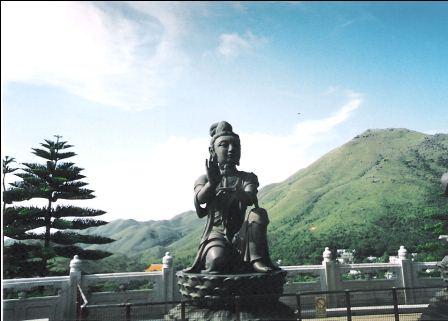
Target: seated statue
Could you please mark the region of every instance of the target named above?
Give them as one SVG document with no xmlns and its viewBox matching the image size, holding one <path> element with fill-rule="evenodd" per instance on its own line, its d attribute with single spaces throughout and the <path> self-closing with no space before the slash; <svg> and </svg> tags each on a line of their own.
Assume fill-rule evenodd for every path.
<svg viewBox="0 0 448 321">
<path fill-rule="evenodd" d="M 200 218 L 207 216 L 207 223 L 201 240 L 196 258 L 191 268 L 186 272 L 219 274 L 232 273 L 259 272 L 264 273 L 276 270 L 269 257 L 266 234 L 269 221 L 266 210 L 258 207 L 257 195 L 259 183 L 256 174 L 240 171 L 236 167 L 239 163 L 241 152 L 239 136 L 233 132 L 232 127 L 229 123 L 223 121 L 212 125 L 210 129 L 211 141 L 209 149 L 210 157 L 205 163 L 206 167 L 206 174 L 199 177 L 194 186 L 195 197 L 194 201 L 197 214 Z M 246 215 L 247 207 L 254 206 Z"/>
</svg>

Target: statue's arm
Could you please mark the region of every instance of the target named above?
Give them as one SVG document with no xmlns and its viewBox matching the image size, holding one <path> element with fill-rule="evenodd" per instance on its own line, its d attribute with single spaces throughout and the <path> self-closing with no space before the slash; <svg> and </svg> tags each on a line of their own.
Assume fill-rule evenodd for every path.
<svg viewBox="0 0 448 321">
<path fill-rule="evenodd" d="M 237 191 L 236 196 L 239 201 L 243 202 L 246 206 L 250 206 L 254 204 L 257 198 L 258 188 L 259 184 L 258 179 L 256 175 L 252 173 L 247 173 L 243 183 L 242 190 Z"/>
<path fill-rule="evenodd" d="M 245 199 L 242 201 L 248 206 L 250 206 L 254 204 L 257 198 L 257 189 L 254 185 L 250 185 L 246 187 L 244 191 L 245 191 Z"/>
<path fill-rule="evenodd" d="M 208 202 L 215 196 L 216 186 L 208 181 L 205 175 L 199 178 L 195 185 L 194 191 L 199 204 L 204 204 Z"/>
<path fill-rule="evenodd" d="M 206 160 L 205 159 L 206 175 L 203 175 L 196 181 L 194 191 L 195 189 L 195 202 L 198 202 L 198 204 L 203 204 L 207 203 L 216 196 L 216 188 L 220 181 L 221 177 L 216 156 L 210 156 L 210 159 Z"/>
</svg>

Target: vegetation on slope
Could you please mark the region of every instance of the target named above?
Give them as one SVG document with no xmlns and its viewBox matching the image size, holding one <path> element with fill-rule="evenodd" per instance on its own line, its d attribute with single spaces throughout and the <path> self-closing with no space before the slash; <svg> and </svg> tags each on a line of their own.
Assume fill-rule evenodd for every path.
<svg viewBox="0 0 448 321">
<path fill-rule="evenodd" d="M 263 197 L 261 204 L 269 211 L 271 219 L 270 234 L 272 258 L 280 258 L 287 264 L 320 262 L 323 247 L 356 249 L 358 257 L 362 259 L 369 255 L 382 256 L 385 252 L 395 254 L 400 245 L 405 245 L 410 252 L 418 251 L 419 245 L 436 236 L 425 229 L 424 224 L 430 224 L 430 217 L 433 213 L 447 210 L 447 200 L 439 196 L 439 180 L 443 172 L 447 170 L 448 146 L 448 135 L 440 135 L 430 136 L 403 129 L 368 131 L 329 153 L 307 168 L 298 172 L 283 183 L 279 184 Z"/>
</svg>

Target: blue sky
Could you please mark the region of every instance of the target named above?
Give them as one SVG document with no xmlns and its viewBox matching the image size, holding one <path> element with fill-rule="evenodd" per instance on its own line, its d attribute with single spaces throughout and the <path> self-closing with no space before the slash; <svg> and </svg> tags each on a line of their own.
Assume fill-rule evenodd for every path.
<svg viewBox="0 0 448 321">
<path fill-rule="evenodd" d="M 228 120 L 242 139 L 241 169 L 256 172 L 262 185 L 280 181 L 367 129 L 397 127 L 429 133 L 448 132 L 448 32 L 448 2 L 414 2 L 370 3 L 366 2 L 312 3 L 305 2 L 261 3 L 231 2 L 215 3 L 67 2 L 37 3 L 2 2 L 2 156 L 11 155 L 21 162 L 38 161 L 29 150 L 56 133 L 75 145 L 76 163 L 84 168 L 90 186 L 98 197 L 78 204 L 106 210 L 105 219 L 128 218 L 143 220 L 168 218 L 192 207 L 192 186 L 195 178 L 202 174 L 208 146 L 208 128 L 215 121 Z"/>
</svg>

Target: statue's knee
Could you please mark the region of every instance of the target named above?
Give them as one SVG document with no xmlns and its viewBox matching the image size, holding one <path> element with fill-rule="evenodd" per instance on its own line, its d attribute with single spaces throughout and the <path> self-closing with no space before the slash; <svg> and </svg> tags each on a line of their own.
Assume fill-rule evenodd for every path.
<svg viewBox="0 0 448 321">
<path fill-rule="evenodd" d="M 227 263 L 226 265 L 226 261 L 224 257 L 218 257 L 211 260 L 208 265 L 208 269 L 212 270 L 213 271 L 221 271 L 225 270 Z"/>
<path fill-rule="evenodd" d="M 226 256 L 225 253 L 225 249 L 221 247 L 213 247 L 207 252 L 205 266 L 206 264 L 206 269 L 210 271 L 221 271 L 225 269 L 227 264 Z"/>
<path fill-rule="evenodd" d="M 255 223 L 263 225 L 267 225 L 269 224 L 269 220 L 267 211 L 265 209 L 261 208 L 255 208 L 250 211 L 247 217 L 248 224 L 249 223 Z"/>
</svg>

